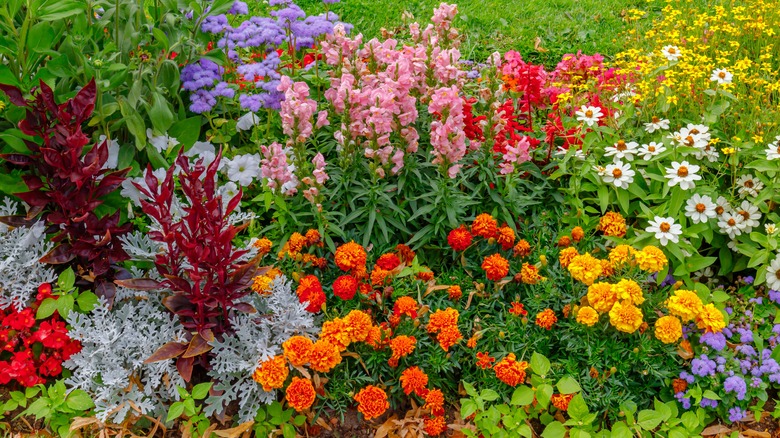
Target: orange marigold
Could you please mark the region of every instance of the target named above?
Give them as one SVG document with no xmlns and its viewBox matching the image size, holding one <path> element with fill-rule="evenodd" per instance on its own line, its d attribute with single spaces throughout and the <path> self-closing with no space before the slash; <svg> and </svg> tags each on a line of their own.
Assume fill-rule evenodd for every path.
<svg viewBox="0 0 780 438">
<path fill-rule="evenodd" d="M 612 265 L 615 269 L 623 267 L 627 265 L 631 265 L 635 264 L 635 255 L 637 251 L 629 245 L 621 244 L 612 249 L 609 254 L 609 260 Z"/>
<path fill-rule="evenodd" d="M 258 275 L 253 278 L 253 282 L 251 287 L 253 291 L 263 296 L 269 295 L 271 290 L 272 279 L 266 275 Z"/>
<path fill-rule="evenodd" d="M 358 280 L 352 276 L 348 275 L 342 275 L 335 280 L 333 284 L 333 291 L 335 295 L 343 300 L 351 300 L 354 296 L 358 288 Z"/>
<path fill-rule="evenodd" d="M 287 401 L 292 408 L 299 412 L 303 411 L 311 407 L 316 398 L 316 392 L 310 379 L 294 377 L 286 389 L 285 393 Z"/>
<path fill-rule="evenodd" d="M 600 260 L 592 256 L 588 253 L 587 253 L 573 257 L 567 268 L 573 278 L 589 286 L 602 274 L 603 268 Z"/>
<path fill-rule="evenodd" d="M 394 304 L 393 310 L 393 314 L 399 317 L 403 315 L 406 315 L 413 319 L 417 318 L 418 305 L 414 298 L 406 296 L 398 298 Z"/>
<path fill-rule="evenodd" d="M 497 231 L 497 243 L 501 246 L 503 250 L 507 250 L 513 247 L 515 242 L 516 237 L 513 229 L 507 226 L 502 226 Z"/>
<path fill-rule="evenodd" d="M 463 337 L 461 333 L 456 325 L 449 325 L 442 328 L 440 332 L 437 335 L 437 340 L 441 348 L 446 352 L 448 351 L 450 347 L 458 343 Z"/>
<path fill-rule="evenodd" d="M 438 436 L 446 431 L 447 424 L 446 420 L 444 416 L 433 416 L 435 417 L 426 418 L 424 421 L 424 429 L 426 434 L 430 436 Z"/>
<path fill-rule="evenodd" d="M 526 316 L 528 313 L 523 304 L 517 301 L 515 301 L 511 303 L 511 309 L 510 307 L 509 313 L 514 315 L 517 316 Z"/>
<path fill-rule="evenodd" d="M 449 308 L 445 309 L 441 309 L 437 310 L 430 315 L 427 329 L 429 333 L 433 333 L 441 331 L 444 327 L 453 326 L 457 326 L 459 315 L 458 311 L 453 308 Z"/>
<path fill-rule="evenodd" d="M 379 265 L 375 265 L 373 269 L 370 276 L 371 284 L 374 286 L 380 286 L 384 285 L 391 271 L 383 270 Z"/>
<path fill-rule="evenodd" d="M 404 264 L 410 265 L 416 256 L 415 252 L 408 246 L 403 244 L 398 244 L 395 249 Z"/>
<path fill-rule="evenodd" d="M 480 338 L 479 334 L 476 334 L 469 338 L 469 339 L 466 344 L 467 348 L 469 348 L 474 349 L 479 338 Z"/>
<path fill-rule="evenodd" d="M 490 356 L 489 352 L 479 352 L 476 354 L 477 360 L 478 358 L 476 365 L 482 369 L 487 369 L 492 368 L 493 364 L 496 359 Z"/>
<path fill-rule="evenodd" d="M 400 358 L 402 358 L 410 354 L 414 351 L 416 344 L 416 337 L 404 335 L 400 335 L 390 340 L 390 347 L 392 351 L 392 355 L 388 362 L 391 367 L 396 367 Z"/>
<path fill-rule="evenodd" d="M 531 251 L 530 244 L 525 239 L 521 239 L 513 248 L 513 255 L 516 257 L 524 257 L 529 255 Z"/>
<path fill-rule="evenodd" d="M 362 389 L 353 397 L 358 403 L 358 411 L 363 414 L 366 420 L 369 420 L 381 416 L 389 407 L 387 395 L 383 389 L 370 385 Z"/>
<path fill-rule="evenodd" d="M 572 229 L 571 235 L 572 239 L 576 242 L 580 242 L 584 237 L 584 231 L 582 227 L 578 226 L 577 226 Z"/>
<path fill-rule="evenodd" d="M 578 250 L 574 247 L 569 247 L 561 250 L 559 254 L 559 260 L 561 267 L 566 268 L 568 267 L 570 263 L 573 258 L 579 255 Z"/>
<path fill-rule="evenodd" d="M 298 232 L 294 232 L 291 236 L 287 243 L 288 252 L 292 257 L 299 253 L 303 249 L 307 242 L 307 238 Z"/>
<path fill-rule="evenodd" d="M 309 229 L 305 235 L 307 245 L 312 246 L 318 245 L 322 245 L 323 243 L 321 239 L 321 236 L 318 230 L 314 229 Z"/>
<path fill-rule="evenodd" d="M 271 391 L 271 390 L 283 387 L 285 381 L 289 373 L 289 369 L 283 356 L 276 356 L 261 363 L 254 372 L 252 378 L 258 383 L 262 385 L 264 391 Z"/>
<path fill-rule="evenodd" d="M 416 278 L 419 280 L 427 282 L 431 281 L 434 277 L 434 273 L 428 268 L 424 266 L 421 268 L 425 269 L 416 274 Z"/>
<path fill-rule="evenodd" d="M 404 393 L 407 395 L 414 393 L 423 398 L 427 393 L 427 387 L 429 379 L 428 375 L 423 370 L 416 366 L 413 366 L 403 371 L 399 380 Z"/>
<path fill-rule="evenodd" d="M 617 237 L 624 237 L 626 233 L 626 221 L 620 213 L 614 212 L 608 212 L 600 219 L 598 229 L 606 236 Z"/>
<path fill-rule="evenodd" d="M 263 237 L 255 241 L 253 245 L 257 250 L 259 255 L 264 255 L 270 253 L 272 246 L 272 241 L 267 238 Z"/>
<path fill-rule="evenodd" d="M 352 310 L 343 318 L 345 326 L 345 330 L 348 334 L 351 341 L 354 342 L 364 342 L 368 338 L 372 325 L 371 317 L 365 312 L 358 310 Z"/>
<path fill-rule="evenodd" d="M 617 295 L 615 290 L 610 283 L 599 282 L 593 284 L 588 287 L 587 298 L 589 304 L 597 311 L 601 313 L 605 313 L 609 312 L 617 301 Z"/>
<path fill-rule="evenodd" d="M 322 325 L 319 339 L 324 340 L 338 347 L 339 351 L 344 351 L 350 345 L 351 339 L 345 323 L 342 318 L 336 318 L 324 322 Z"/>
<path fill-rule="evenodd" d="M 455 301 L 459 300 L 462 296 L 463 294 L 460 286 L 458 285 L 452 285 L 447 289 L 448 295 L 451 300 Z"/>
<path fill-rule="evenodd" d="M 310 366 L 314 371 L 326 373 L 336 367 L 342 360 L 342 358 L 338 347 L 325 340 L 319 340 L 313 344 L 309 356 Z"/>
<path fill-rule="evenodd" d="M 425 404 L 422 408 L 427 409 L 435 416 L 440 416 L 444 415 L 444 397 L 443 392 L 439 389 L 434 389 L 429 391 L 425 398 Z"/>
<path fill-rule="evenodd" d="M 527 262 L 522 265 L 520 273 L 520 279 L 522 283 L 532 285 L 545 280 L 546 278 L 540 275 L 537 267 Z"/>
<path fill-rule="evenodd" d="M 558 409 L 562 411 L 567 411 L 570 402 L 574 396 L 574 394 L 553 394 L 550 399 L 551 404 Z"/>
<path fill-rule="evenodd" d="M 387 271 L 391 271 L 396 268 L 401 264 L 401 260 L 396 254 L 392 253 L 386 253 L 379 257 L 376 263 L 380 268 Z"/>
<path fill-rule="evenodd" d="M 344 271 L 348 271 L 359 268 L 365 268 L 367 257 L 366 250 L 360 245 L 352 241 L 343 245 L 342 245 L 337 248 L 334 259 L 337 266 Z"/>
<path fill-rule="evenodd" d="M 571 238 L 567 235 L 560 237 L 557 243 L 557 246 L 563 248 L 567 247 L 571 245 Z"/>
<path fill-rule="evenodd" d="M 485 272 L 488 279 L 494 281 L 498 281 L 506 277 L 509 271 L 509 264 L 507 260 L 499 254 L 495 254 L 485 257 L 481 266 Z"/>
<path fill-rule="evenodd" d="M 309 362 L 309 357 L 313 344 L 312 340 L 302 336 L 292 336 L 282 344 L 285 358 L 294 366 L 301 366 Z"/>
<path fill-rule="evenodd" d="M 296 292 L 301 303 L 308 302 L 307 311 L 315 313 L 321 310 L 322 306 L 325 302 L 326 298 L 319 280 L 315 275 L 306 275 L 300 279 Z"/>
<path fill-rule="evenodd" d="M 518 362 L 514 353 L 510 353 L 492 367 L 498 379 L 507 384 L 513 387 L 523 383 L 526 378 L 526 370 L 528 367 L 528 363 L 524 361 Z"/>
<path fill-rule="evenodd" d="M 476 217 L 471 226 L 471 230 L 473 234 L 487 239 L 495 237 L 497 232 L 498 227 L 496 219 L 489 214 L 483 213 Z"/>
<path fill-rule="evenodd" d="M 676 393 L 684 392 L 687 390 L 688 384 L 686 380 L 678 378 L 674 379 L 673 378 L 672 385 L 673 393 L 678 394 Z"/>
<path fill-rule="evenodd" d="M 552 310 L 548 308 L 537 314 L 535 321 L 536 325 L 545 329 L 549 331 L 556 322 L 557 322 L 557 318 L 555 314 Z"/>
<path fill-rule="evenodd" d="M 601 259 L 600 262 L 602 266 L 602 271 L 600 277 L 609 277 L 615 274 L 615 270 L 613 266 L 610 261 L 605 259 Z"/>
<path fill-rule="evenodd" d="M 465 250 L 471 245 L 473 237 L 472 235 L 465 226 L 461 225 L 460 227 L 452 230 L 448 233 L 447 241 L 453 250 L 460 252 Z"/>
</svg>

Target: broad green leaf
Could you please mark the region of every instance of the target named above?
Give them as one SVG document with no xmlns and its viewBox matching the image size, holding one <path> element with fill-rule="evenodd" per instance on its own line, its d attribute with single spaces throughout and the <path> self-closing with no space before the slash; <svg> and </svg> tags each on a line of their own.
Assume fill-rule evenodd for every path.
<svg viewBox="0 0 780 438">
<path fill-rule="evenodd" d="M 572 377 L 567 375 L 560 379 L 556 385 L 558 389 L 561 394 L 571 394 L 579 392 L 581 388 L 578 382 Z"/>
<path fill-rule="evenodd" d="M 94 405 L 93 401 L 89 395 L 85 391 L 78 389 L 74 389 L 68 396 L 66 400 L 66 405 L 71 409 L 78 411 L 85 411 L 91 409 Z"/>
<path fill-rule="evenodd" d="M 543 377 L 547 375 L 551 367 L 550 361 L 546 357 L 541 354 L 534 352 L 532 355 L 530 363 L 532 371 L 536 374 Z"/>
</svg>

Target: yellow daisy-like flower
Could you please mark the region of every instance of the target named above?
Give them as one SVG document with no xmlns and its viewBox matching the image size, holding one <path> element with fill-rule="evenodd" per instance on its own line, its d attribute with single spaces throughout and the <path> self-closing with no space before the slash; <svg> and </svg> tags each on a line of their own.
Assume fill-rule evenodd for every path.
<svg viewBox="0 0 780 438">
<path fill-rule="evenodd" d="M 614 292 L 619 300 L 630 300 L 633 304 L 638 305 L 642 304 L 645 300 L 640 285 L 633 280 L 629 279 L 621 279 L 618 283 L 613 285 Z"/>
<path fill-rule="evenodd" d="M 682 337 L 682 325 L 680 321 L 677 317 L 668 315 L 658 319 L 655 324 L 655 337 L 664 343 L 669 344 L 674 343 Z"/>
<path fill-rule="evenodd" d="M 610 322 L 617 330 L 627 333 L 633 333 L 640 327 L 643 321 L 643 314 L 641 310 L 635 306 L 628 300 L 616 303 L 609 312 Z"/>
<path fill-rule="evenodd" d="M 666 302 L 666 306 L 673 315 L 680 317 L 682 321 L 687 322 L 696 319 L 703 308 L 703 304 L 701 300 L 695 292 L 689 290 L 679 289 Z"/>
<path fill-rule="evenodd" d="M 590 253 L 586 253 L 574 257 L 569 264 L 567 268 L 572 276 L 575 279 L 589 286 L 602 274 L 602 265 L 600 260 L 590 255 Z"/>
<path fill-rule="evenodd" d="M 655 246 L 648 246 L 639 251 L 634 254 L 639 268 L 647 272 L 659 272 L 668 264 L 668 260 L 663 252 Z"/>
<path fill-rule="evenodd" d="M 599 316 L 598 312 L 591 307 L 585 306 L 580 308 L 577 314 L 576 321 L 579 323 L 589 326 L 593 326 L 598 322 Z"/>
<path fill-rule="evenodd" d="M 705 330 L 708 332 L 717 333 L 721 331 L 725 328 L 725 320 L 722 312 L 715 307 L 711 302 L 703 307 L 696 319 L 697 328 Z"/>
<path fill-rule="evenodd" d="M 588 289 L 587 298 L 589 304 L 597 311 L 601 313 L 606 313 L 610 311 L 617 300 L 617 295 L 611 284 L 602 282 L 592 284 Z"/>
</svg>

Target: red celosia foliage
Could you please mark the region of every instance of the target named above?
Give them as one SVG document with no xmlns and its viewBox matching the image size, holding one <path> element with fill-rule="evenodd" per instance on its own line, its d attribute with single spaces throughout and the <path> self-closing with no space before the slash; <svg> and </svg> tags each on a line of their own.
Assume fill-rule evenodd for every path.
<svg viewBox="0 0 780 438">
<path fill-rule="evenodd" d="M 19 311 L 13 306 L 0 310 L 0 384 L 5 385 L 14 380 L 26 388 L 45 382 L 47 377 L 57 377 L 62 371 L 62 363 L 81 350 L 81 344 L 69 337 L 65 322 L 55 313 L 50 317 L 40 321 L 35 321 L 35 314 L 42 301 L 51 296 L 51 285 L 45 284 L 40 287 L 36 300 L 31 306 Z"/>
<path fill-rule="evenodd" d="M 74 259 L 81 271 L 91 272 L 98 292 L 111 298 L 114 291 L 111 265 L 129 259 L 118 238 L 130 230 L 130 224 L 119 225 L 120 217 L 119 211 L 99 218 L 95 209 L 102 204 L 105 197 L 121 185 L 129 169 L 113 170 L 103 168 L 108 158 L 108 145 L 105 141 L 87 149 L 89 137 L 82 132 L 82 126 L 90 117 L 95 105 L 96 87 L 93 79 L 72 98 L 58 105 L 52 89 L 43 82 L 31 91 L 34 99 L 27 101 L 16 87 L 0 85 L 13 104 L 26 108 L 26 118 L 19 122 L 19 128 L 24 134 L 34 137 L 37 141 L 24 141 L 30 154 L 8 154 L 1 156 L 8 162 L 26 169 L 23 179 L 30 191 L 14 194 L 31 206 L 26 219 L 31 220 L 40 216 L 50 227 L 48 232 L 55 233 L 51 240 L 58 244 L 42 261 L 56 264 L 67 263 Z"/>
</svg>

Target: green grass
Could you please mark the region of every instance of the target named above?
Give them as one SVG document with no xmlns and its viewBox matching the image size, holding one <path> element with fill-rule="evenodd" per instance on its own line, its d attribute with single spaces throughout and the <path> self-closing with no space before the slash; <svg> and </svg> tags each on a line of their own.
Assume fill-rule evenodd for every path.
<svg viewBox="0 0 780 438">
<path fill-rule="evenodd" d="M 646 0 L 461 0 L 456 2 L 460 11 L 455 25 L 469 36 L 462 48 L 463 57 L 481 62 L 495 50 L 502 52 L 512 49 L 519 51 L 526 60 L 553 66 L 559 61 L 562 55 L 580 50 L 587 54 L 601 53 L 607 56 L 615 54 L 623 46 L 619 35 L 627 26 L 621 14 L 628 9 L 646 7 Z M 357 32 L 361 32 L 367 39 L 380 36 L 382 28 L 392 29 L 402 24 L 401 15 L 406 10 L 412 13 L 418 21 L 426 23 L 441 0 L 342 0 L 339 4 L 331 5 L 333 11 L 339 14 L 344 21 L 354 24 Z M 298 4 L 308 12 L 313 13 L 322 10 L 321 0 L 299 0 Z"/>
</svg>

